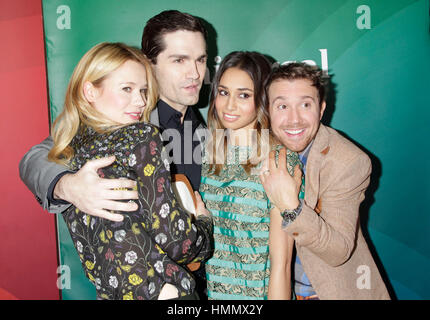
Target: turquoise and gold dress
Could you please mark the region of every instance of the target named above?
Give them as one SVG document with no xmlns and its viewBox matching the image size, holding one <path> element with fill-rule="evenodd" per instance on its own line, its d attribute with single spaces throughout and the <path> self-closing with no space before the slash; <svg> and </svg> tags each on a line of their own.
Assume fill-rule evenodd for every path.
<svg viewBox="0 0 430 320">
<path fill-rule="evenodd" d="M 270 218 L 269 213 L 271 206 L 258 175 L 255 171 L 248 175 L 240 163 L 245 163 L 250 151 L 250 147 L 236 146 L 227 146 L 227 163 L 217 176 L 210 169 L 207 155 L 203 158 L 202 173 L 200 192 L 208 210 L 213 214 L 214 236 L 214 255 L 206 264 L 208 298 L 222 300 L 231 299 L 235 300 L 250 299 L 267 299 L 270 272 L 269 249 L 269 228 Z M 287 161 L 290 167 L 299 161 L 296 153 L 288 151 L 287 156 Z"/>
</svg>

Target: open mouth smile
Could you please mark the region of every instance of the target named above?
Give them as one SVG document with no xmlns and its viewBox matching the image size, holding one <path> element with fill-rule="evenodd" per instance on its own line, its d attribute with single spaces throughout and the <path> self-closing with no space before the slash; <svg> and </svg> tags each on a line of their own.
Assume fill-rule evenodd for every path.
<svg viewBox="0 0 430 320">
<path fill-rule="evenodd" d="M 234 115 L 223 113 L 223 116 L 224 120 L 231 122 L 236 121 L 238 119 L 239 119 L 240 116 Z"/>
<path fill-rule="evenodd" d="M 302 135 L 304 133 L 305 129 L 285 129 L 284 132 L 288 135 L 286 136 L 293 137 L 298 137 Z"/>
</svg>

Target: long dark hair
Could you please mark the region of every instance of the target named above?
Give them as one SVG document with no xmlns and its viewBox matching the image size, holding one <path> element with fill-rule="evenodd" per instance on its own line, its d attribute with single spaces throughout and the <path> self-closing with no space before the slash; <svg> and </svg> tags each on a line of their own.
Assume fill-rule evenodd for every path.
<svg viewBox="0 0 430 320">
<path fill-rule="evenodd" d="M 227 136 L 222 140 L 220 145 L 214 140 L 216 129 L 225 129 L 218 117 L 215 106 L 215 102 L 218 92 L 218 88 L 221 78 L 225 71 L 232 67 L 237 68 L 247 73 L 252 80 L 254 87 L 254 101 L 257 114 L 257 120 L 255 126 L 257 133 L 257 155 L 261 154 L 261 138 L 263 129 L 269 129 L 270 124 L 269 119 L 269 115 L 267 111 L 264 107 L 264 83 L 271 70 L 271 64 L 265 56 L 257 52 L 239 51 L 234 51 L 227 55 L 222 61 L 211 85 L 211 92 L 209 104 L 208 116 L 207 120 L 212 139 L 208 145 L 209 151 L 212 156 L 211 159 L 216 159 L 217 152 L 224 152 L 224 161 L 222 164 L 214 161 L 210 164 L 210 171 L 215 167 L 214 174 L 219 174 L 226 162 Z M 249 175 L 251 169 L 259 163 L 250 159 L 243 166 L 245 170 Z"/>
</svg>

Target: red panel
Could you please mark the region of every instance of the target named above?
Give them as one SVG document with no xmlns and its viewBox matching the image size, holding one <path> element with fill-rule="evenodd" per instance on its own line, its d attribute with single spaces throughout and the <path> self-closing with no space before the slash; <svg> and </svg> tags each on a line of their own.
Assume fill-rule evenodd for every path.
<svg viewBox="0 0 430 320">
<path fill-rule="evenodd" d="M 10 20 L 15 19 L 20 17 L 33 16 L 40 15 L 41 11 L 41 1 L 37 0 L 18 0 L 8 1 L 4 0 L 0 2 L 0 20 L 5 20 L 9 19 Z"/>
<path fill-rule="evenodd" d="M 0 39 L 2 39 L 2 50 L 0 50 L 0 95 L 1 99 L 0 136 L 1 147 L 0 156 L 1 160 L 0 173 L 1 180 L 0 187 L 0 287 L 19 299 L 59 299 L 59 292 L 56 286 L 57 251 L 54 216 L 43 211 L 30 192 L 21 181 L 19 177 L 18 164 L 24 153 L 33 145 L 40 142 L 48 135 L 49 129 L 45 67 L 44 57 L 41 3 L 37 1 L 1 1 L 0 16 Z"/>
</svg>

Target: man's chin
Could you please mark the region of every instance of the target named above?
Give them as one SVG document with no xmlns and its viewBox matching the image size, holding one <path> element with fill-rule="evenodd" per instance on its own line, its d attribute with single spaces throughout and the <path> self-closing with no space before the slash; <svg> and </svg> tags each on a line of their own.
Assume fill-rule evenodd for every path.
<svg viewBox="0 0 430 320">
<path fill-rule="evenodd" d="M 187 99 L 183 99 L 184 103 L 185 101 L 184 105 L 191 106 L 192 106 L 198 103 L 199 99 L 199 96 L 195 96 L 197 97 L 187 97 Z"/>
<path fill-rule="evenodd" d="M 290 141 L 285 141 L 285 139 L 279 139 L 278 137 L 278 141 L 286 148 L 291 151 L 299 153 L 306 149 L 307 144 L 305 143 L 293 143 Z"/>
</svg>

